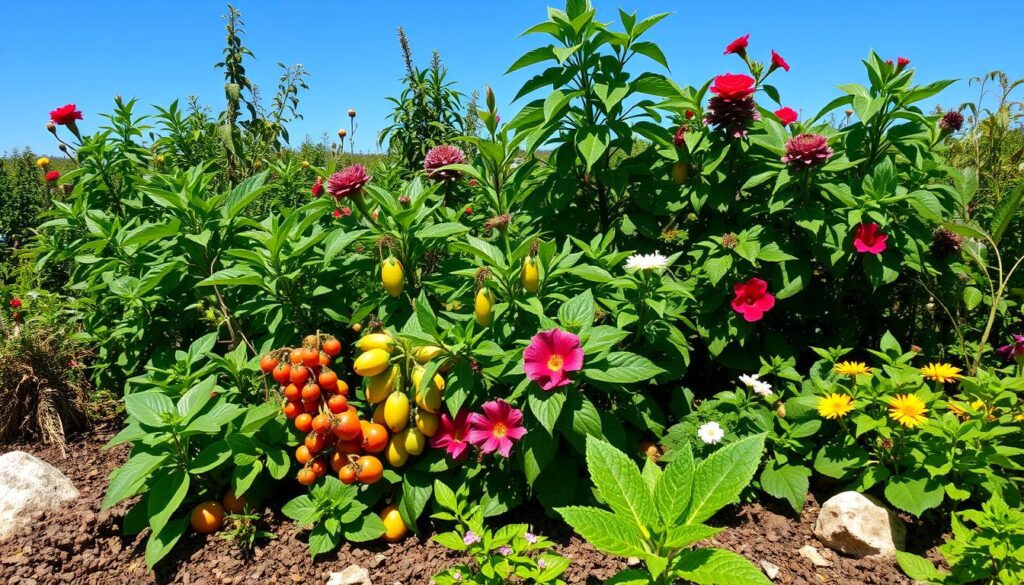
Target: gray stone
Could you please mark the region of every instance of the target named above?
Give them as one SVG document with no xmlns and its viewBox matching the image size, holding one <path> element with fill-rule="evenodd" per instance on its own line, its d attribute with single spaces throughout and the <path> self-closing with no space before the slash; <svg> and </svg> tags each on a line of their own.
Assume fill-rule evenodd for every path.
<svg viewBox="0 0 1024 585">
<path fill-rule="evenodd" d="M 775 580 L 779 573 L 780 569 L 777 565 L 765 560 L 761 560 L 759 564 L 770 580 Z"/>
<path fill-rule="evenodd" d="M 69 479 L 53 466 L 25 452 L 13 451 L 0 456 L 0 542 L 12 536 L 18 529 L 31 521 L 33 517 L 58 508 L 64 503 L 78 497 L 79 493 Z"/>
<path fill-rule="evenodd" d="M 845 555 L 857 558 L 872 556 L 893 557 L 896 550 L 902 550 L 905 544 L 906 528 L 902 521 L 891 511 L 875 499 L 855 491 L 847 491 L 834 496 L 823 504 L 815 523 L 814 534 L 824 545 Z"/>
<path fill-rule="evenodd" d="M 340 572 L 332 572 L 330 575 L 326 585 L 372 585 L 369 576 L 368 570 L 358 565 L 350 565 Z"/>
</svg>

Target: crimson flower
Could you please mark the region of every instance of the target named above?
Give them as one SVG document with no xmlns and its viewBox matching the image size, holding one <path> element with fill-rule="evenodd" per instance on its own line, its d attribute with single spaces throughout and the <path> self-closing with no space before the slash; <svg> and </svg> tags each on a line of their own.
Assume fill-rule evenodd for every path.
<svg viewBox="0 0 1024 585">
<path fill-rule="evenodd" d="M 16 309 L 20 308 L 22 305 L 22 301 L 17 297 L 13 297 L 10 302 L 9 305 L 10 303 L 11 308 Z"/>
<path fill-rule="evenodd" d="M 964 120 L 964 118 L 961 112 L 957 110 L 950 110 L 943 115 L 938 124 L 940 130 L 946 133 L 951 133 L 959 131 L 962 127 Z"/>
<path fill-rule="evenodd" d="M 906 67 L 906 66 L 910 64 L 910 59 L 900 56 L 897 60 L 897 69 L 902 69 Z"/>
<path fill-rule="evenodd" d="M 329 179 L 327 185 L 327 192 L 332 196 L 337 199 L 359 195 L 364 187 L 372 178 L 366 171 L 365 167 L 360 164 L 354 164 L 341 171 L 334 173 Z"/>
<path fill-rule="evenodd" d="M 692 110 L 687 109 L 685 113 L 685 117 L 688 119 L 692 119 L 693 118 L 695 114 L 693 110 Z"/>
<path fill-rule="evenodd" d="M 572 383 L 567 373 L 580 370 L 583 366 L 584 354 L 579 337 L 575 334 L 555 328 L 548 331 L 538 333 L 532 337 L 530 345 L 524 350 L 524 371 L 529 379 L 538 383 L 542 390 L 549 391 Z"/>
<path fill-rule="evenodd" d="M 730 302 L 733 310 L 741 314 L 746 322 L 755 322 L 761 320 L 765 312 L 773 308 L 775 303 L 775 297 L 767 291 L 767 282 L 755 276 L 746 282 L 736 283 L 734 287 L 735 298 Z"/>
<path fill-rule="evenodd" d="M 45 178 L 46 182 L 52 182 L 57 181 L 60 177 L 60 171 L 53 170 L 46 173 Z"/>
<path fill-rule="evenodd" d="M 712 85 L 709 90 L 720 97 L 728 100 L 741 99 L 748 97 L 754 94 L 755 90 L 755 80 L 748 75 L 727 73 L 722 75 L 716 76 Z"/>
<path fill-rule="evenodd" d="M 770 70 L 781 68 L 787 72 L 791 71 L 790 70 L 790 66 L 781 55 L 776 52 L 777 51 L 772 50 L 771 55 L 771 65 Z"/>
<path fill-rule="evenodd" d="M 342 215 L 347 216 L 351 216 L 352 214 L 351 208 L 350 208 L 346 206 L 342 206 L 341 211 Z"/>
<path fill-rule="evenodd" d="M 478 184 L 477 180 L 475 179 L 470 179 L 468 183 L 471 188 L 476 187 Z"/>
<path fill-rule="evenodd" d="M 447 413 L 443 413 L 440 417 L 440 424 L 438 432 L 431 439 L 431 446 L 435 448 L 442 448 L 456 461 L 460 461 L 465 458 L 469 444 L 466 438 L 470 430 L 469 419 L 470 414 L 467 410 L 461 409 L 454 419 Z"/>
<path fill-rule="evenodd" d="M 514 443 L 525 435 L 528 431 L 522 426 L 523 416 L 522 411 L 512 407 L 503 400 L 499 399 L 485 403 L 482 407 L 483 414 L 473 413 L 469 415 L 470 429 L 466 437 L 469 442 L 480 448 L 485 455 L 496 452 L 507 458 Z"/>
<path fill-rule="evenodd" d="M 1011 344 L 1000 347 L 997 351 L 1007 362 L 1013 361 L 1024 362 L 1024 335 L 1015 334 Z"/>
<path fill-rule="evenodd" d="M 784 126 L 792 123 L 798 121 L 798 113 L 790 107 L 783 107 L 773 112 L 780 120 Z"/>
<path fill-rule="evenodd" d="M 855 227 L 853 245 L 857 252 L 862 253 L 869 253 L 875 255 L 879 254 L 885 250 L 887 246 L 888 235 L 879 232 L 880 226 L 876 223 L 870 223 L 866 224 L 862 223 Z"/>
<path fill-rule="evenodd" d="M 311 188 L 311 193 L 313 197 L 319 197 L 324 194 L 323 177 L 318 177 L 314 183 Z"/>
<path fill-rule="evenodd" d="M 332 213 L 333 217 L 337 219 L 342 217 L 342 213 L 340 209 L 334 209 Z"/>
<path fill-rule="evenodd" d="M 685 137 L 686 129 L 684 125 L 680 125 L 675 134 L 673 140 L 675 146 L 681 148 L 685 147 Z"/>
<path fill-rule="evenodd" d="M 785 142 L 785 148 L 786 154 L 780 160 L 798 170 L 811 168 L 825 163 L 835 153 L 828 145 L 828 140 L 825 136 L 817 134 L 801 134 Z"/>
<path fill-rule="evenodd" d="M 80 120 L 83 119 L 82 112 L 76 109 L 76 105 L 72 103 L 58 108 L 50 112 L 50 118 L 52 123 L 59 125 L 74 125 L 76 120 Z"/>
<path fill-rule="evenodd" d="M 456 180 L 461 176 L 461 172 L 454 170 L 438 170 L 443 167 L 455 164 L 461 164 L 465 162 L 465 155 L 463 151 L 457 147 L 449 145 L 440 145 L 431 149 L 427 154 L 424 161 L 424 168 L 427 173 L 429 178 L 436 181 L 451 181 Z"/>
<path fill-rule="evenodd" d="M 474 211 L 472 207 L 467 207 L 465 211 L 465 212 L 467 215 L 471 215 L 475 212 Z"/>
<path fill-rule="evenodd" d="M 749 33 L 736 39 L 728 44 L 723 54 L 737 54 L 744 58 L 748 45 Z"/>
<path fill-rule="evenodd" d="M 716 77 L 710 89 L 715 95 L 709 101 L 704 120 L 705 124 L 714 126 L 716 130 L 724 130 L 728 135 L 738 138 L 746 136 L 750 122 L 760 119 L 760 114 L 752 96 L 756 90 L 755 81 L 752 77 L 740 74 L 725 74 Z"/>
</svg>

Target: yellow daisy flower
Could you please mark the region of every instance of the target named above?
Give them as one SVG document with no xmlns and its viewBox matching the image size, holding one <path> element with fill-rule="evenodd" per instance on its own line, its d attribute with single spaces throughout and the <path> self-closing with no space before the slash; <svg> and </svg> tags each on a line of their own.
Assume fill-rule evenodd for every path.
<svg viewBox="0 0 1024 585">
<path fill-rule="evenodd" d="M 927 420 L 926 414 L 928 410 L 923 400 L 922 400 L 914 394 L 903 394 L 895 396 L 888 401 L 889 405 L 889 413 L 890 417 L 902 425 L 908 428 L 913 428 L 924 424 Z"/>
<path fill-rule="evenodd" d="M 817 407 L 819 414 L 823 417 L 829 419 L 837 419 L 843 417 L 853 410 L 852 397 L 847 394 L 839 394 L 833 393 L 820 398 Z"/>
<path fill-rule="evenodd" d="M 933 362 L 920 369 L 920 373 L 924 378 L 942 383 L 952 382 L 961 377 L 961 369 L 953 366 L 951 364 L 939 362 Z"/>
<path fill-rule="evenodd" d="M 46 167 L 50 164 L 50 160 L 46 157 L 41 157 L 37 159 L 35 163 L 37 167 L 42 168 Z"/>
<path fill-rule="evenodd" d="M 871 374 L 871 368 L 867 366 L 865 362 L 844 361 L 834 364 L 834 371 L 840 375 L 853 376 L 867 374 Z"/>
</svg>

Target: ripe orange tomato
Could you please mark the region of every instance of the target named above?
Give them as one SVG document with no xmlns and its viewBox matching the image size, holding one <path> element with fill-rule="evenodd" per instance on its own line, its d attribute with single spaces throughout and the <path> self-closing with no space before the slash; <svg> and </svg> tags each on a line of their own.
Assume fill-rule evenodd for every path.
<svg viewBox="0 0 1024 585">
<path fill-rule="evenodd" d="M 333 337 L 326 340 L 322 345 L 322 350 L 328 355 L 333 358 L 340 354 L 341 350 L 341 345 L 340 341 Z"/>
<path fill-rule="evenodd" d="M 303 412 L 303 408 L 301 403 L 297 401 L 288 401 L 284 406 L 283 410 L 286 417 L 290 419 L 293 419 Z"/>
<path fill-rule="evenodd" d="M 312 429 L 319 434 L 324 434 L 331 431 L 333 425 L 330 417 L 326 414 L 319 414 L 312 420 Z"/>
<path fill-rule="evenodd" d="M 196 532 L 203 534 L 210 534 L 220 529 L 223 524 L 225 515 L 225 511 L 221 504 L 215 501 L 206 501 L 197 505 L 193 510 L 190 517 L 190 524 Z"/>
<path fill-rule="evenodd" d="M 321 351 L 319 354 L 319 365 L 323 367 L 327 367 L 331 365 L 333 359 L 326 353 Z"/>
<path fill-rule="evenodd" d="M 338 383 L 338 377 L 334 372 L 328 369 L 323 369 L 320 373 L 317 380 L 322 389 L 333 389 L 337 387 Z"/>
<path fill-rule="evenodd" d="M 260 365 L 261 369 L 264 374 L 270 374 L 278 364 L 278 359 L 270 355 L 266 355 L 261 358 Z"/>
<path fill-rule="evenodd" d="M 302 364 L 302 349 L 296 349 L 289 352 L 289 360 L 293 366 Z"/>
<path fill-rule="evenodd" d="M 299 401 L 302 397 L 302 393 L 298 386 L 289 383 L 284 389 L 283 393 L 285 398 L 290 401 Z"/>
<path fill-rule="evenodd" d="M 306 336 L 303 340 L 303 345 L 306 347 L 316 347 L 318 343 L 318 339 L 316 335 L 311 334 Z"/>
<path fill-rule="evenodd" d="M 234 489 L 229 489 L 225 494 L 222 501 L 224 509 L 229 513 L 234 514 L 239 514 L 243 513 L 248 502 L 248 498 L 245 495 L 238 497 L 235 493 Z"/>
<path fill-rule="evenodd" d="M 332 395 L 328 400 L 328 408 L 332 414 L 340 414 L 347 410 L 347 401 L 345 397 L 341 395 Z"/>
<path fill-rule="evenodd" d="M 297 386 L 302 386 L 309 380 L 309 370 L 303 366 L 298 365 L 290 369 L 289 381 Z"/>
<path fill-rule="evenodd" d="M 273 378 L 279 383 L 283 385 L 288 384 L 290 380 L 290 376 L 291 368 L 289 364 L 285 363 L 279 363 L 273 370 Z"/>
<path fill-rule="evenodd" d="M 316 481 L 317 477 L 315 473 L 312 469 L 308 468 L 304 468 L 298 471 L 297 480 L 300 484 L 305 485 L 310 485 Z"/>
<path fill-rule="evenodd" d="M 349 385 L 343 380 L 338 379 L 337 385 L 336 392 L 341 395 L 347 397 L 349 394 Z"/>
<path fill-rule="evenodd" d="M 342 452 L 346 456 L 351 454 L 358 455 L 362 455 L 362 439 L 360 437 L 351 441 L 339 440 L 337 447 L 338 451 Z"/>
<path fill-rule="evenodd" d="M 356 468 L 349 464 L 346 464 L 345 466 L 339 469 L 338 473 L 340 481 L 344 484 L 349 485 L 354 484 L 358 480 Z"/>
<path fill-rule="evenodd" d="M 305 437 L 304 445 L 306 446 L 310 453 L 318 453 L 326 447 L 327 443 L 326 438 L 322 435 L 315 433 L 311 433 Z"/>
<path fill-rule="evenodd" d="M 321 457 L 313 460 L 310 464 L 310 468 L 318 478 L 323 477 L 327 474 L 328 466 Z"/>
<path fill-rule="evenodd" d="M 361 435 L 362 430 L 357 413 L 353 410 L 347 410 L 338 416 L 337 422 L 335 428 L 335 433 L 341 440 L 352 440 Z"/>
<path fill-rule="evenodd" d="M 309 433 L 312 429 L 312 422 L 313 418 L 309 413 L 304 413 L 299 415 L 295 419 L 295 428 L 301 432 Z"/>
<path fill-rule="evenodd" d="M 312 455 L 307 447 L 304 444 L 299 446 L 296 450 L 295 457 L 298 462 L 303 465 L 307 463 L 312 459 Z"/>
<path fill-rule="evenodd" d="M 382 478 L 383 472 L 383 467 L 379 459 L 371 455 L 365 455 L 356 460 L 356 474 L 359 481 L 365 484 L 374 484 Z"/>
<path fill-rule="evenodd" d="M 370 453 L 378 453 L 383 451 L 387 446 L 388 438 L 389 438 L 387 429 L 382 425 L 375 423 L 369 423 L 363 429 L 363 446 L 364 450 Z"/>
<path fill-rule="evenodd" d="M 303 401 L 303 411 L 308 414 L 315 415 L 319 410 L 319 401 Z"/>
<path fill-rule="evenodd" d="M 301 396 L 304 401 L 309 402 L 317 401 L 320 397 L 321 393 L 320 387 L 313 383 L 308 383 L 301 389 Z"/>
<path fill-rule="evenodd" d="M 301 351 L 301 359 L 303 364 L 308 367 L 314 367 L 319 365 L 319 351 L 316 349 L 307 347 Z"/>
<path fill-rule="evenodd" d="M 346 454 L 337 449 L 332 452 L 329 458 L 330 467 L 335 473 L 339 472 L 341 468 L 349 464 Z"/>
</svg>

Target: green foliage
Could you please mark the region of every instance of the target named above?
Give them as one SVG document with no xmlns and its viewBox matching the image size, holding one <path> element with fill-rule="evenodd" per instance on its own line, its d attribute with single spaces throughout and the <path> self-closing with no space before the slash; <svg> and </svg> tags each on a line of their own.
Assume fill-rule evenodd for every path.
<svg viewBox="0 0 1024 585">
<path fill-rule="evenodd" d="M 261 515 L 247 511 L 239 514 L 227 514 L 225 521 L 230 527 L 220 536 L 226 540 L 233 543 L 244 551 L 253 551 L 257 540 L 272 540 L 277 538 L 276 534 L 270 531 L 259 528 L 258 523 Z"/>
<path fill-rule="evenodd" d="M 354 486 L 342 484 L 338 479 L 329 476 L 311 489 L 309 495 L 301 495 L 291 500 L 282 508 L 282 512 L 303 527 L 313 526 L 309 538 L 309 550 L 312 557 L 331 551 L 338 547 L 342 539 L 353 542 L 363 542 L 376 539 L 385 533 L 385 527 L 380 518 L 369 510 L 368 504 L 363 501 L 367 492 L 361 492 Z"/>
</svg>

